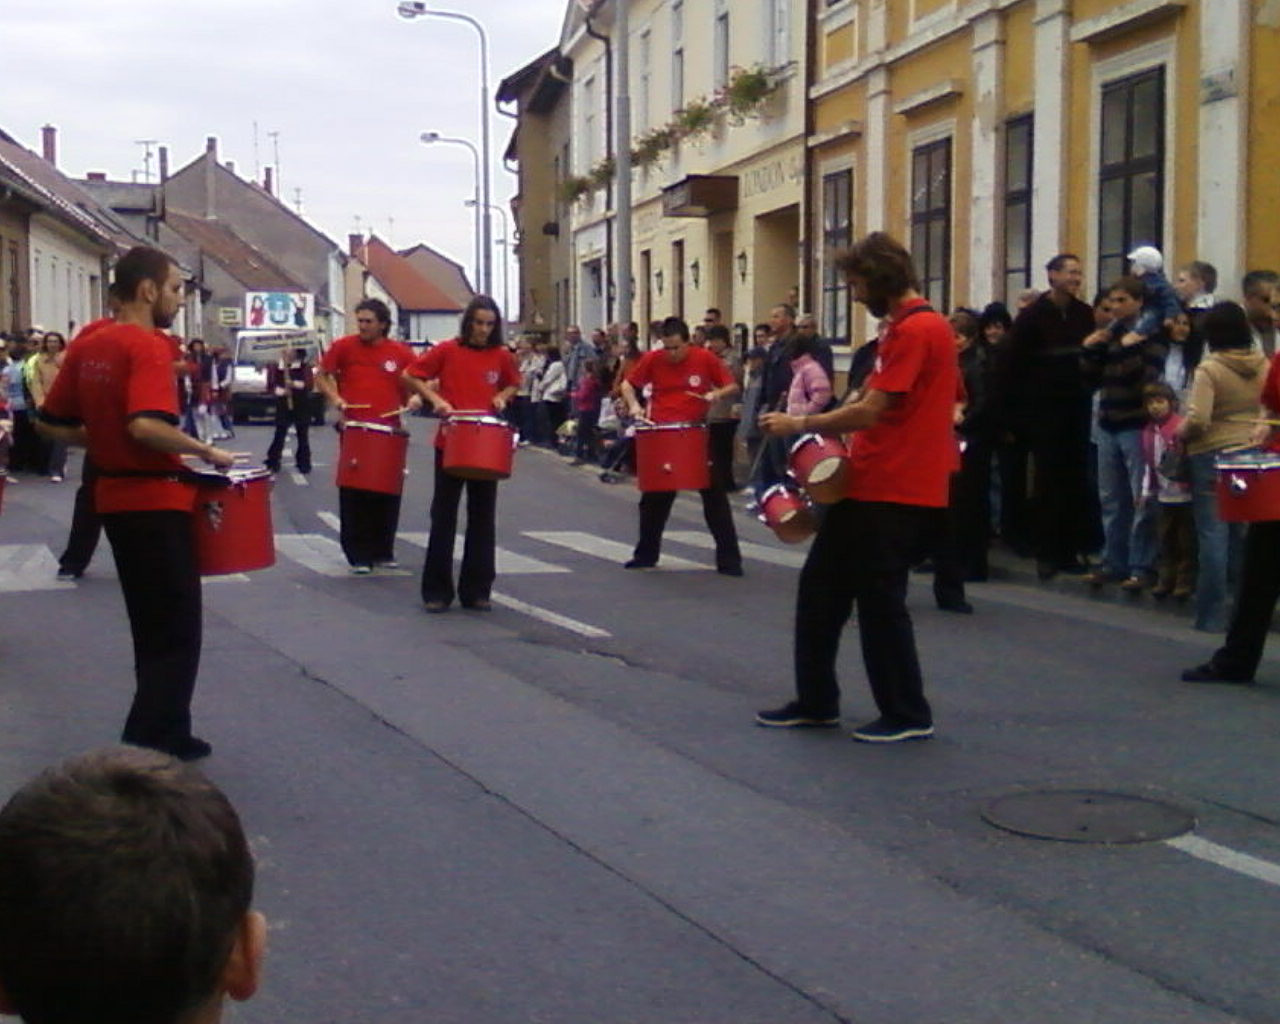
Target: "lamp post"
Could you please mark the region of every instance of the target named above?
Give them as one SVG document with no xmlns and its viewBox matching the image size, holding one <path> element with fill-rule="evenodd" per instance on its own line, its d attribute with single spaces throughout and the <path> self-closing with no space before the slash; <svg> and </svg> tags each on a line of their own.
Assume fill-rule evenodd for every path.
<svg viewBox="0 0 1280 1024">
<path fill-rule="evenodd" d="M 502 238 L 496 243 L 503 246 L 502 272 L 503 286 L 503 316 L 505 321 L 509 323 L 514 322 L 510 307 L 509 277 L 510 251 L 510 227 L 506 210 L 498 205 L 493 205 L 488 208 L 498 213 L 502 220 Z M 464 201 L 464 205 L 470 208 L 477 208 L 477 200 L 473 199 Z"/>
<path fill-rule="evenodd" d="M 481 228 L 480 196 L 481 192 L 481 156 L 475 145 L 466 139 L 444 136 L 434 131 L 420 133 L 420 141 L 425 144 L 440 143 L 462 145 L 472 153 L 474 164 L 474 198 L 467 203 L 475 207 L 474 228 L 475 252 L 475 268 L 479 290 L 486 295 L 489 290 L 483 275 L 489 270 L 482 265 L 481 254 L 484 235 Z"/>
<path fill-rule="evenodd" d="M 430 9 L 420 0 L 402 0 L 397 9 L 401 17 L 411 19 L 423 16 L 439 17 L 465 22 L 473 27 L 479 36 L 480 50 L 480 91 L 482 172 L 477 176 L 480 182 L 478 216 L 482 225 L 481 238 L 481 270 L 482 292 L 492 295 L 492 249 L 490 209 L 491 202 L 490 175 L 491 152 L 490 147 L 489 72 L 488 40 L 486 32 L 479 21 L 467 14 Z"/>
</svg>

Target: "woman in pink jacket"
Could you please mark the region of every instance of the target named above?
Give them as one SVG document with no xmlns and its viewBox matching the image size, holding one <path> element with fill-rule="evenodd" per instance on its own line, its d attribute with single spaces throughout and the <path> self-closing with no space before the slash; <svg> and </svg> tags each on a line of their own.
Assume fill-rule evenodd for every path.
<svg viewBox="0 0 1280 1024">
<path fill-rule="evenodd" d="M 815 357 L 815 339 L 793 335 L 788 354 L 792 371 L 792 378 L 787 398 L 786 413 L 791 416 L 800 416 L 820 413 L 826 410 L 832 398 L 832 384 L 826 372 Z"/>
</svg>

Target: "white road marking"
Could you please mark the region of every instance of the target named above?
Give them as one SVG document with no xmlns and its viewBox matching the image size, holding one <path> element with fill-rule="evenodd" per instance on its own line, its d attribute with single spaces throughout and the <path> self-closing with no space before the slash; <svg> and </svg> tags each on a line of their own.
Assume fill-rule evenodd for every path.
<svg viewBox="0 0 1280 1024">
<path fill-rule="evenodd" d="M 602 538 L 590 533 L 575 531 L 524 531 L 524 536 L 620 564 L 632 557 L 633 549 L 631 545 Z M 712 571 L 713 566 L 665 554 L 660 557 L 657 569 L 680 571 Z"/>
<path fill-rule="evenodd" d="M 307 476 L 295 470 L 290 472 L 290 478 L 295 485 L 301 487 L 306 487 L 310 486 Z"/>
<path fill-rule="evenodd" d="M 0 544 L 0 593 L 11 593 L 33 591 L 53 591 L 71 588 L 76 585 L 71 581 L 60 582 L 55 578 L 59 568 L 58 561 L 46 545 L 38 544 Z"/>
<path fill-rule="evenodd" d="M 789 568 L 801 568 L 807 555 L 798 551 L 776 548 L 747 541 L 739 540 L 739 547 L 744 557 Z M 667 530 L 665 537 L 677 542 L 708 550 L 715 550 L 715 541 L 708 533 L 696 531 Z"/>
<path fill-rule="evenodd" d="M 588 638 L 609 638 L 612 634 L 606 630 L 585 623 L 498 592 L 492 592 L 490 598 L 493 603 L 514 610 Z"/>
<path fill-rule="evenodd" d="M 496 568 L 499 575 L 521 575 L 570 573 L 570 569 L 498 547 L 496 551 Z M 397 538 L 424 550 L 427 545 L 429 534 L 425 532 L 401 531 Z M 455 561 L 460 561 L 463 553 L 459 550 L 455 550 Z"/>
<path fill-rule="evenodd" d="M 1240 852 L 1193 835 L 1184 835 L 1163 841 L 1168 845 L 1189 855 L 1232 871 L 1275 886 L 1280 886 L 1280 865 Z"/>
<path fill-rule="evenodd" d="M 235 573 L 202 577 L 205 583 L 216 583 L 225 582 L 244 583 L 251 582 L 251 577 L 245 573 Z"/>
<path fill-rule="evenodd" d="M 335 532 L 340 532 L 340 517 L 336 514 L 330 511 L 318 511 L 317 514 L 320 519 Z"/>
<path fill-rule="evenodd" d="M 350 568 L 338 542 L 326 535 L 312 534 L 279 534 L 275 539 L 277 552 L 309 569 L 327 577 L 344 577 L 350 575 Z M 397 569 L 377 568 L 373 576 L 411 576 L 409 572 Z"/>
</svg>

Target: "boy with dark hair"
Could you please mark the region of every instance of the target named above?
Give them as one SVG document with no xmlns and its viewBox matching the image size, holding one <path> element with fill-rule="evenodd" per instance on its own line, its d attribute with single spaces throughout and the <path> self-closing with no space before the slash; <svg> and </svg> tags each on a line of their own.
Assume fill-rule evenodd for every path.
<svg viewBox="0 0 1280 1024">
<path fill-rule="evenodd" d="M 224 999 L 247 1000 L 258 988 L 266 931 L 265 919 L 251 908 L 254 868 L 240 821 L 225 795 L 198 772 L 156 752 L 119 748 L 89 753 L 41 774 L 18 791 L 0 811 L 0 1013 L 14 1013 L 29 1024 L 213 1024 L 221 1018 Z"/>
</svg>

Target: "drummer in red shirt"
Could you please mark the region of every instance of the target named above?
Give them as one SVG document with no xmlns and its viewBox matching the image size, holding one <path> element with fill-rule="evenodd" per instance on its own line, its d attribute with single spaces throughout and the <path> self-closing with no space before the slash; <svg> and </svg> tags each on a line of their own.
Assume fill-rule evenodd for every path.
<svg viewBox="0 0 1280 1024">
<path fill-rule="evenodd" d="M 391 320 L 389 307 L 379 299 L 367 298 L 356 306 L 357 333 L 337 339 L 323 355 L 315 384 L 342 416 L 342 421 L 370 423 L 399 428 L 401 407 L 420 408 L 419 402 L 405 403 L 407 392 L 401 374 L 415 357 L 409 346 L 388 338 Z M 368 575 L 375 565 L 395 567 L 394 543 L 398 527 L 401 496 L 348 487 L 339 487 L 340 543 L 354 575 Z"/>
<path fill-rule="evenodd" d="M 443 422 L 436 435 L 433 497 L 430 511 L 431 525 L 420 590 L 427 612 L 446 612 L 456 595 L 465 609 L 491 611 L 491 592 L 496 573 L 496 480 L 463 479 L 442 469 L 443 433 L 453 412 L 481 412 L 500 415 L 519 387 L 520 373 L 513 356 L 503 342 L 500 310 L 492 298 L 477 295 L 468 305 L 461 318 L 459 337 L 433 346 L 413 363 L 405 375 L 405 381 L 430 403 Z M 467 527 L 460 573 L 455 592 L 453 558 L 459 506 L 464 487 L 467 495 Z"/>
<path fill-rule="evenodd" d="M 760 425 L 774 437 L 811 432 L 834 436 L 851 432 L 849 486 L 846 499 L 828 507 L 799 578 L 794 641 L 797 698 L 778 708 L 758 712 L 757 724 L 776 727 L 829 727 L 838 725 L 840 692 L 835 672 L 840 636 L 856 602 L 865 670 L 881 717 L 852 730 L 856 741 L 887 743 L 932 736 L 932 711 L 925 697 L 911 620 L 906 605 L 909 567 L 918 560 L 947 507 L 950 474 L 960 466 L 953 428 L 954 406 L 959 383 L 954 337 L 947 320 L 930 309 L 918 292 L 918 280 L 908 251 L 887 235 L 877 231 L 859 242 L 836 261 L 860 301 L 875 317 L 889 320 L 879 345 L 875 367 L 857 401 L 825 413 L 796 417 L 774 412 L 761 416 Z"/>
<path fill-rule="evenodd" d="M 169 326 L 184 300 L 181 272 L 162 251 L 135 246 L 115 266 L 115 286 L 119 304 L 116 321 L 81 336 L 71 347 L 42 409 L 42 432 L 70 443 L 87 444 L 89 457 L 98 471 L 94 500 L 113 551 L 132 631 L 137 688 L 121 739 L 126 743 L 153 748 L 187 761 L 209 755 L 211 746 L 191 733 L 190 703 L 198 672 L 202 633 L 201 589 L 192 522 L 196 493 L 179 456 L 188 453 L 224 470 L 233 464 L 233 455 L 184 434 L 179 428 L 178 401 L 171 341 L 160 331 Z"/>
<path fill-rule="evenodd" d="M 656 424 L 704 422 L 711 405 L 722 398 L 732 398 L 740 390 L 723 361 L 709 350 L 691 345 L 688 325 L 678 317 L 670 317 L 662 322 L 662 348 L 645 353 L 624 380 L 620 391 L 634 418 Z M 700 491 L 705 521 L 715 541 L 717 570 L 723 575 L 742 576 L 742 561 L 728 497 L 722 482 L 731 478 L 729 467 L 715 466 L 711 475 L 711 486 Z M 663 534 L 677 491 L 645 491 L 640 499 L 640 536 L 631 559 L 624 564 L 627 569 L 649 568 L 657 565 Z M 647 415 L 641 407 L 638 395 L 647 384 L 653 389 Z"/>
</svg>

